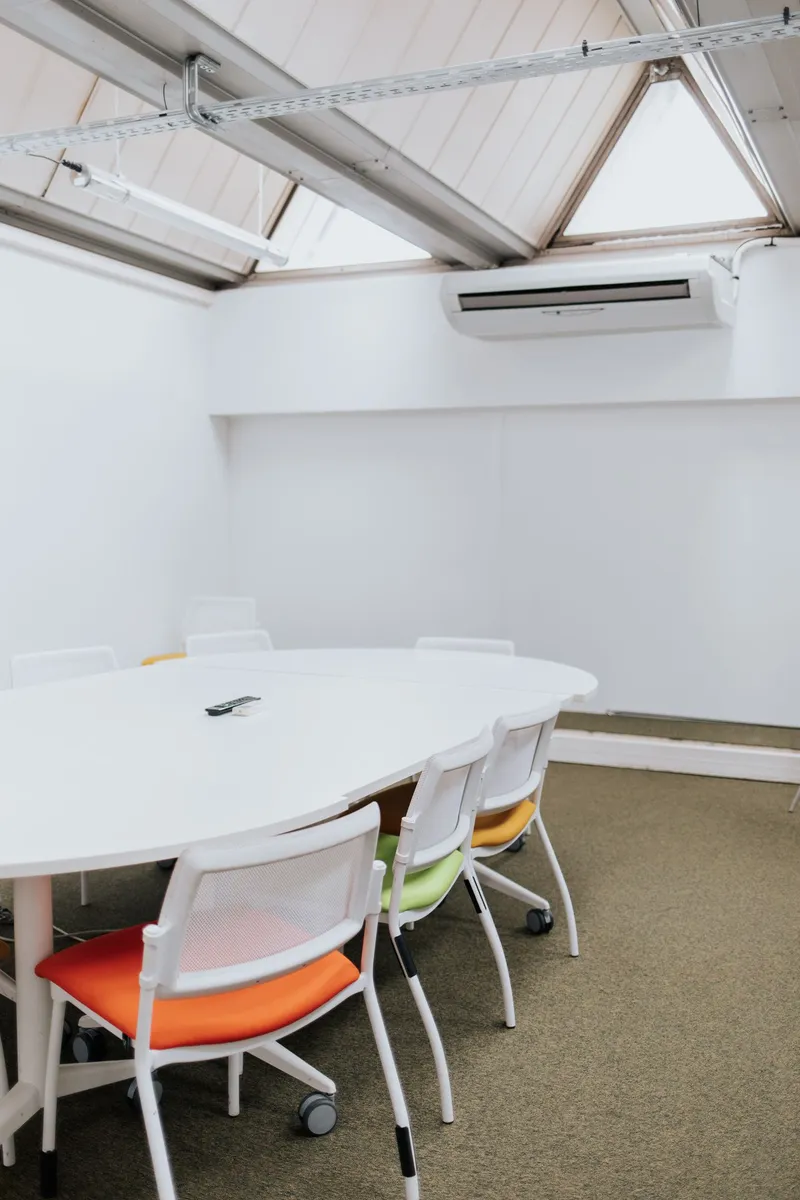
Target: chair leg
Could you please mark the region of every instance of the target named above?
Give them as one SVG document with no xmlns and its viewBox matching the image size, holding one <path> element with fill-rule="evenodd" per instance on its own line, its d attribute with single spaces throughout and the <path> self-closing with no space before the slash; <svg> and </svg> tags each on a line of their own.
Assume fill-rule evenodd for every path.
<svg viewBox="0 0 800 1200">
<path fill-rule="evenodd" d="M 569 936 L 570 955 L 575 957 L 579 956 L 579 950 L 577 930 L 573 906 L 568 888 L 539 811 L 537 810 L 534 822 L 557 882 L 566 914 Z"/>
<path fill-rule="evenodd" d="M 452 1123 L 454 1119 L 451 1085 L 444 1047 L 433 1015 L 421 984 L 413 958 L 403 936 L 402 930 L 390 930 L 395 951 L 415 1001 L 428 1037 L 434 1059 L 439 1087 L 442 1119 L 445 1123 Z"/>
<path fill-rule="evenodd" d="M 89 892 L 89 884 L 87 872 L 82 871 L 80 874 L 80 902 L 82 906 L 88 905 L 90 901 Z"/>
<path fill-rule="evenodd" d="M 322 1093 L 333 1096 L 336 1092 L 336 1085 L 332 1080 L 290 1051 L 278 1041 L 272 1041 L 252 1048 L 248 1053 L 285 1074 Z"/>
<path fill-rule="evenodd" d="M 56 1197 L 58 1188 L 57 1173 L 56 1127 L 59 1071 L 66 1004 L 64 1000 L 54 1000 L 52 1010 L 47 1055 L 43 1103 L 43 1119 L 42 1146 L 40 1166 L 40 1180 L 41 1196 L 45 1198 Z"/>
<path fill-rule="evenodd" d="M 2 1161 L 4 1166 L 9 1167 L 15 1165 L 15 1144 L 13 1134 L 2 1145 Z M 0 1043 L 0 1101 L 8 1092 L 8 1079 L 5 1058 L 1 1041 Z"/>
<path fill-rule="evenodd" d="M 149 1063 L 144 1059 L 136 1061 L 136 1078 L 140 1103 L 156 1181 L 158 1200 L 177 1200 L 155 1093 Z"/>
<path fill-rule="evenodd" d="M 396 1126 L 395 1130 L 401 1169 L 404 1179 L 406 1200 L 419 1200 L 419 1188 L 414 1148 L 407 1107 L 374 985 L 371 978 L 364 991 L 367 1010 L 391 1100 Z"/>
<path fill-rule="evenodd" d="M 798 788 L 794 795 L 788 810 L 792 814 L 800 801 L 800 788 Z"/>
<path fill-rule="evenodd" d="M 481 922 L 495 960 L 502 988 L 505 1026 L 509 1028 L 516 1028 L 515 1010 L 512 986 L 505 953 L 490 910 L 470 860 L 465 866 L 464 880 L 468 893 Z"/>
<path fill-rule="evenodd" d="M 238 1116 L 240 1112 L 240 1068 L 239 1061 L 241 1056 L 239 1053 L 228 1056 L 228 1112 L 230 1116 Z"/>
<path fill-rule="evenodd" d="M 511 898 L 539 909 L 550 909 L 549 901 L 487 866 L 484 861 L 478 860 L 474 862 L 474 870 L 484 885 Z"/>
</svg>

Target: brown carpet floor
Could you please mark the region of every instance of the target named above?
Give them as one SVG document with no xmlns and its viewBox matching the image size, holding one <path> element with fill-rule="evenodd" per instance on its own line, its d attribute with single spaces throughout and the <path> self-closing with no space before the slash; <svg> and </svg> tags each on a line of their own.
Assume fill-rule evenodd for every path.
<svg viewBox="0 0 800 1200">
<path fill-rule="evenodd" d="M 384 936 L 377 963 L 378 986 L 412 1113 L 423 1195 L 428 1200 L 629 1200 L 781 1200 L 800 1196 L 800 891 L 798 884 L 800 817 L 786 815 L 792 787 L 555 765 L 548 778 L 544 814 L 571 887 L 582 940 L 582 958 L 569 959 L 558 897 L 535 837 L 520 855 L 505 855 L 501 868 L 552 897 L 557 925 L 551 937 L 533 938 L 524 931 L 524 911 L 511 900 L 489 894 L 515 983 L 519 1022 L 516 1031 L 504 1031 L 493 963 L 466 895 L 460 890 L 409 938 L 449 1053 L 457 1111 L 453 1127 L 440 1126 L 433 1067 L 421 1025 Z M 247 1063 L 239 1119 L 227 1118 L 223 1065 L 165 1070 L 163 1113 L 181 1200 L 317 1200 L 400 1200 L 403 1192 L 395 1158 L 392 1120 L 362 1004 L 357 999 L 291 1042 L 294 1048 L 336 1078 L 341 1123 L 330 1137 L 312 1141 L 298 1134 L 293 1112 L 305 1089 L 254 1061 Z M 124 1103 L 124 1084 L 64 1100 L 59 1111 L 63 1200 L 130 1200 L 155 1196 L 141 1122 Z M 86 911 L 77 905 L 77 879 L 63 879 L 56 886 L 57 920 L 70 928 L 119 925 L 156 914 L 164 880 L 155 867 L 93 875 L 94 904 Z M 17 1136 L 18 1166 L 0 1175 L 0 1196 L 20 1200 L 37 1196 L 37 1120 Z M 12 1070 L 14 1046 L 12 1007 L 0 1001 L 0 1024 Z"/>
</svg>

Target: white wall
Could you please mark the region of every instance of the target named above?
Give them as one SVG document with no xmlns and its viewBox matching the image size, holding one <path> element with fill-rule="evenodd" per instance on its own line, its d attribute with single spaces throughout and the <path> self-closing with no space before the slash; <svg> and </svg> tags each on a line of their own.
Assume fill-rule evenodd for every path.
<svg viewBox="0 0 800 1200">
<path fill-rule="evenodd" d="M 602 684 L 596 708 L 800 725 L 799 557 L 796 548 L 800 517 L 800 403 L 774 397 L 800 397 L 800 367 L 794 325 L 800 306 L 800 262 L 794 245 L 745 256 L 738 320 L 733 330 L 492 344 L 461 338 L 444 323 L 432 274 L 281 284 L 222 296 L 215 313 L 216 363 L 215 411 L 351 410 L 349 415 L 250 416 L 231 421 L 230 450 L 234 587 L 255 594 L 277 644 L 410 644 L 420 632 L 511 636 L 521 651 L 566 660 L 595 671 Z"/>
<path fill-rule="evenodd" d="M 0 687 L 8 684 L 7 659 L 14 652 L 109 642 L 125 666 L 147 654 L 178 648 L 178 622 L 190 594 L 228 588 L 228 540 L 224 434 L 207 416 L 206 388 L 209 309 L 185 289 L 7 229 L 0 238 Z"/>
<path fill-rule="evenodd" d="M 800 725 L 800 624 L 797 617 L 800 562 L 795 550 L 800 519 L 800 404 L 644 408 L 252 418 L 234 421 L 231 430 L 232 514 L 235 588 L 258 597 L 262 617 L 278 646 L 340 644 L 411 645 L 420 632 L 512 637 L 520 652 L 567 661 L 595 672 L 603 685 L 593 708 Z"/>
<path fill-rule="evenodd" d="M 388 274 L 309 280 L 279 280 L 223 294 L 214 306 L 215 382 L 210 398 L 213 413 L 226 414 L 546 406 L 554 404 L 639 404 L 649 402 L 791 397 L 800 395 L 800 358 L 796 353 L 795 317 L 800 303 L 800 240 L 783 240 L 776 248 L 752 247 L 743 255 L 737 320 L 734 328 L 490 342 L 460 336 L 446 321 L 439 298 L 442 277 L 435 273 Z"/>
</svg>

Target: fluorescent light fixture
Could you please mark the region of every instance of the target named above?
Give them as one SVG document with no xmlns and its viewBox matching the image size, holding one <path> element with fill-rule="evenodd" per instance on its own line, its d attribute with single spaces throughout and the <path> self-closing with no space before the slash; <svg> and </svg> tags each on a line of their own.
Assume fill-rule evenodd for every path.
<svg viewBox="0 0 800 1200">
<path fill-rule="evenodd" d="M 122 204 L 141 214 L 161 221 L 170 226 L 209 240 L 249 258 L 267 260 L 278 266 L 286 265 L 287 257 L 265 238 L 137 185 L 119 175 L 114 175 L 83 164 L 75 164 L 79 169 L 73 171 L 73 184 L 103 199 Z"/>
</svg>

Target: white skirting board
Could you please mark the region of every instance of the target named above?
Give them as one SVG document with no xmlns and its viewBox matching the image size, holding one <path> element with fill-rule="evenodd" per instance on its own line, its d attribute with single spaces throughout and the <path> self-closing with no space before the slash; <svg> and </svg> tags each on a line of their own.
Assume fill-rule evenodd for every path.
<svg viewBox="0 0 800 1200">
<path fill-rule="evenodd" d="M 689 741 L 684 740 L 556 729 L 553 735 L 549 756 L 551 762 L 669 772 L 800 785 L 800 752 L 778 748 Z"/>
</svg>

